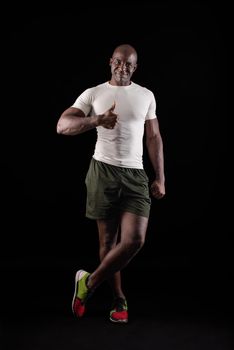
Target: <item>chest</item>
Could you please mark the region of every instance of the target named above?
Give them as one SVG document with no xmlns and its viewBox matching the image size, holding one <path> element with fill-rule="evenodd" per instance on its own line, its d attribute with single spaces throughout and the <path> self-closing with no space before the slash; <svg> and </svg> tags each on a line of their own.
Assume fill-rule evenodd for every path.
<svg viewBox="0 0 234 350">
<path fill-rule="evenodd" d="M 144 120 L 148 110 L 149 106 L 149 99 L 143 95 L 138 93 L 134 93 L 127 91 L 122 91 L 120 90 L 114 91 L 110 90 L 103 94 L 98 95 L 94 97 L 92 106 L 93 112 L 96 115 L 105 113 L 112 105 L 115 101 L 116 106 L 114 112 L 114 113 L 118 114 L 119 121 L 128 119 L 129 120 Z"/>
</svg>

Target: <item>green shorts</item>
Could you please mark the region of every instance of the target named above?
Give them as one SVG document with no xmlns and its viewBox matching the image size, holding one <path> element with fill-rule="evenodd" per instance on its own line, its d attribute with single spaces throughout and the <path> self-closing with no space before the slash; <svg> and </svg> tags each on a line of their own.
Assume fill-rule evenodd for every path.
<svg viewBox="0 0 234 350">
<path fill-rule="evenodd" d="M 148 177 L 143 169 L 126 168 L 110 165 L 96 160 L 92 157 L 85 181 L 87 190 L 86 213 L 86 217 L 93 219 L 105 219 L 122 212 L 130 212 L 140 216 L 149 217 L 151 201 L 149 194 Z"/>
</svg>

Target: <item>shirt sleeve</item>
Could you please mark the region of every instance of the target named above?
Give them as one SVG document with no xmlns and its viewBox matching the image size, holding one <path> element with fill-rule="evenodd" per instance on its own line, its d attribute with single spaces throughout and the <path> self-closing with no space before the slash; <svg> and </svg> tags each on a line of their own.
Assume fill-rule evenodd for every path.
<svg viewBox="0 0 234 350">
<path fill-rule="evenodd" d="M 146 116 L 145 120 L 148 120 L 157 118 L 156 111 L 156 102 L 154 94 L 150 91 L 150 102 L 148 110 Z"/>
<path fill-rule="evenodd" d="M 90 112 L 92 108 L 92 89 L 90 88 L 88 89 L 87 89 L 79 96 L 78 97 L 74 103 L 71 107 L 78 108 L 82 110 L 84 113 L 86 117 Z"/>
</svg>

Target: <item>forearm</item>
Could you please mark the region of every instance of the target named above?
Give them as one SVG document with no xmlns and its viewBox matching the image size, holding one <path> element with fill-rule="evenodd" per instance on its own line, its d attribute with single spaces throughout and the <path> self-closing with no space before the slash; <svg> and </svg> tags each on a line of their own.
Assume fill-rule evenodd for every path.
<svg viewBox="0 0 234 350">
<path fill-rule="evenodd" d="M 58 122 L 57 127 L 57 131 L 59 134 L 68 135 L 75 135 L 83 133 L 94 128 L 98 126 L 99 116 L 82 117 L 70 116 L 62 116 Z"/>
<path fill-rule="evenodd" d="M 164 163 L 163 144 L 162 139 L 160 135 L 155 135 L 155 136 L 148 139 L 146 143 L 147 148 L 149 157 L 150 160 L 155 173 L 155 179 L 163 183 L 164 183 L 165 179 L 164 170 Z"/>
</svg>

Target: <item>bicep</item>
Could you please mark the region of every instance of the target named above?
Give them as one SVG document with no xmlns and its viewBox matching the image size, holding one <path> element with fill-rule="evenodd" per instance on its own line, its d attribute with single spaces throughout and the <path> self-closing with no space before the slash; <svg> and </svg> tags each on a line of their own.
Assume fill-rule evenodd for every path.
<svg viewBox="0 0 234 350">
<path fill-rule="evenodd" d="M 62 118 L 71 117 L 80 117 L 84 118 L 85 116 L 85 114 L 81 109 L 73 107 L 70 107 L 64 111 L 61 116 Z"/>
</svg>

